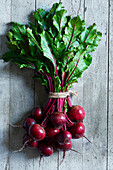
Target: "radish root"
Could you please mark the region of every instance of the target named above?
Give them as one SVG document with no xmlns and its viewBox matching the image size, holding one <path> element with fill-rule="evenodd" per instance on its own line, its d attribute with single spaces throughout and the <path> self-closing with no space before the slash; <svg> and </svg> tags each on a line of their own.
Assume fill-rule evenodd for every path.
<svg viewBox="0 0 113 170">
<path fill-rule="evenodd" d="M 17 152 L 21 152 L 26 146 L 26 144 L 30 142 L 31 140 L 32 142 L 32 139 L 28 139 L 30 140 L 27 140 L 19 150 L 12 151 L 16 153 Z"/>
<path fill-rule="evenodd" d="M 15 128 L 22 128 L 24 126 L 22 125 L 14 125 L 10 123 L 9 124 L 9 125 Z"/>
<path fill-rule="evenodd" d="M 82 136 L 87 140 L 92 144 L 93 144 L 86 136 Z"/>
</svg>

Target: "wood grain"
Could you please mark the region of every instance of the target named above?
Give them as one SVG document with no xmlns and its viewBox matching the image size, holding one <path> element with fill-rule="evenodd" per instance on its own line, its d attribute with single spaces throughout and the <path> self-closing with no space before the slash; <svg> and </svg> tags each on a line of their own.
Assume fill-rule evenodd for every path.
<svg viewBox="0 0 113 170">
<path fill-rule="evenodd" d="M 9 144 L 10 146 L 9 139 L 9 115 L 10 109 L 9 111 L 10 97 L 10 68 L 8 62 L 7 64 L 3 63 L 4 62 L 0 60 L 0 153 L 1 151 L 0 156 L 0 168 L 3 169 L 8 169 L 9 165 Z"/>
<path fill-rule="evenodd" d="M 37 150 L 34 151 L 26 149 L 20 153 L 13 153 L 14 150 L 19 149 L 22 145 L 22 139 L 25 132 L 23 129 L 9 127 L 9 122 L 15 124 L 19 124 L 23 117 L 31 113 L 32 108 L 38 105 L 43 107 L 48 100 L 48 96 L 45 90 L 39 81 L 33 81 L 32 78 L 34 72 L 27 69 L 20 70 L 16 65 L 4 63 L 0 59 L 0 145 L 0 170 L 38 170 L 59 170 L 63 169 L 68 170 L 113 170 L 113 104 L 113 34 L 113 0 L 106 0 L 61 0 L 67 10 L 68 14 L 74 16 L 78 14 L 85 18 L 86 26 L 88 26 L 95 22 L 98 28 L 103 34 L 102 39 L 96 51 L 92 54 L 93 58 L 93 61 L 89 69 L 85 71 L 78 84 L 75 84 L 71 89 L 78 92 L 78 96 L 72 98 L 72 104 L 78 104 L 84 107 L 86 113 L 85 124 L 86 130 L 85 135 L 95 144 L 91 144 L 85 139 L 73 140 L 73 148 L 82 153 L 78 154 L 70 151 L 66 153 L 66 157 L 61 166 L 58 166 L 62 158 L 62 153 L 55 152 L 51 157 L 42 159 L 40 168 L 39 165 L 39 155 Z M 12 20 L 17 22 L 26 23 L 32 18 L 30 14 L 37 8 L 43 8 L 48 11 L 51 8 L 52 4 L 60 1 L 46 0 L 39 1 L 39 0 L 0 0 L 0 58 L 7 49 L 5 44 L 6 40 L 6 32 L 9 27 L 8 24 Z"/>
<path fill-rule="evenodd" d="M 17 123 L 19 124 L 19 121 L 23 119 L 21 118 L 25 118 L 27 113 L 30 114 L 30 112 L 34 107 L 34 82 L 32 78 L 32 77 L 34 74 L 34 72 L 27 69 L 22 69 L 20 70 L 16 65 L 12 64 L 11 64 L 11 73 L 10 82 L 11 80 L 10 89 L 10 103 L 11 101 L 10 108 L 10 122 L 14 124 Z M 20 153 L 13 153 L 13 151 L 19 149 L 22 145 L 23 141 L 23 136 L 26 132 L 21 128 L 9 128 L 11 129 L 10 134 L 10 145 L 11 149 L 10 164 L 10 168 L 11 170 L 15 169 L 17 170 L 21 169 L 24 170 L 28 169 L 33 170 L 33 160 L 34 156 L 33 155 L 33 151 L 31 150 L 26 149 Z M 30 13 L 34 10 L 35 10 L 35 1 L 25 0 L 27 1 L 21 0 L 18 1 L 12 0 L 12 20 L 17 22 L 26 23 L 28 22 L 28 17 Z M 24 122 L 20 122 L 21 124 Z"/>
<path fill-rule="evenodd" d="M 106 1 L 98 0 L 98 4 L 97 2 L 96 4 L 94 0 L 87 1 L 89 0 L 85 0 L 85 6 L 86 10 L 85 15 L 86 24 L 87 26 L 93 24 L 91 23 L 96 23 L 99 31 L 100 29 L 103 35 L 103 36 L 98 48 L 96 50 L 92 55 L 93 56 L 93 60 L 92 64 L 88 70 L 84 73 L 84 83 L 83 81 L 84 86 L 83 99 L 84 107 L 86 111 L 86 117 L 85 121 L 86 129 L 86 136 L 95 144 L 91 144 L 85 140 L 84 141 L 84 145 L 83 150 L 84 148 L 83 161 L 83 169 L 85 170 L 89 168 L 95 170 L 101 170 L 99 169 L 105 170 L 106 168 L 107 153 L 106 149 L 107 145 L 107 92 L 108 64 L 108 42 L 107 38 L 108 28 L 108 2 Z"/>
<path fill-rule="evenodd" d="M 113 130 L 113 1 L 111 0 L 110 0 L 109 7 L 110 7 L 109 10 L 109 33 L 108 37 L 109 43 L 109 51 L 108 56 L 109 54 L 109 61 L 108 59 L 109 65 L 108 86 L 109 87 L 108 92 L 108 165 L 107 163 L 108 167 L 108 170 L 112 170 L 113 168 L 113 136 L 112 138 Z"/>
<path fill-rule="evenodd" d="M 6 34 L 9 22 L 11 21 L 11 0 L 5 1 L 7 0 L 0 0 L 0 59 L 1 57 L 3 54 L 3 53 L 7 51 L 6 40 Z"/>
</svg>

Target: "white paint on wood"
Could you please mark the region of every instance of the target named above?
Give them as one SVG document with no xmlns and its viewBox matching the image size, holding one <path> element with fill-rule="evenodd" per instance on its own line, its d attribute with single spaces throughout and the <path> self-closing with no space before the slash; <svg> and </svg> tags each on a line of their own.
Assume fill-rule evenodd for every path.
<svg viewBox="0 0 113 170">
<path fill-rule="evenodd" d="M 20 70 L 16 65 L 12 64 L 11 67 L 11 76 L 10 99 L 10 103 L 11 101 L 10 108 L 10 122 L 13 124 L 23 124 L 23 120 L 21 123 L 21 120 L 28 116 L 30 113 L 31 115 L 31 111 L 34 107 L 34 83 L 32 79 L 33 73 L 34 75 L 33 71 L 29 71 L 28 69 L 24 69 Z M 10 166 L 11 170 L 16 169 L 21 169 L 23 170 L 29 168 L 32 170 L 33 168 L 33 151 L 31 150 L 26 149 L 20 153 L 19 152 L 15 153 L 13 153 L 13 151 L 21 148 L 23 144 L 23 135 L 26 134 L 25 130 L 22 129 L 24 128 L 15 128 L 11 127 L 10 136 L 11 158 L 10 156 Z"/>
<path fill-rule="evenodd" d="M 7 64 L 0 60 L 0 169 L 8 169 L 9 165 L 9 110 L 10 94 L 10 68 L 8 62 Z"/>
<path fill-rule="evenodd" d="M 33 72 L 26 69 L 21 71 L 15 64 L 11 64 L 11 73 L 10 70 L 10 65 L 0 61 L 0 145 L 0 169 L 5 170 L 12 170 L 14 169 L 19 170 L 47 169 L 51 170 L 55 169 L 88 170 L 105 170 L 107 165 L 109 170 L 113 170 L 113 136 L 112 138 L 113 130 L 112 131 L 113 123 L 113 100 L 112 96 L 113 86 L 112 88 L 113 80 L 112 54 L 113 52 L 112 48 L 113 44 L 112 39 L 113 26 L 112 19 L 113 4 L 112 0 L 110 1 L 111 5 L 110 10 L 110 25 L 109 43 L 110 47 L 109 54 L 109 92 L 107 95 L 108 67 L 108 45 L 107 47 L 108 39 L 108 1 L 103 0 L 85 0 L 85 10 L 84 7 L 84 1 L 74 0 L 62 0 L 64 6 L 66 7 L 68 14 L 74 16 L 78 13 L 83 16 L 85 11 L 86 26 L 90 26 L 94 21 L 103 34 L 102 40 L 99 45 L 98 49 L 93 54 L 94 59 L 92 64 L 88 70 L 84 72 L 84 75 L 80 81 L 72 87 L 73 90 L 78 91 L 78 96 L 72 98 L 72 103 L 75 104 L 83 105 L 86 112 L 85 124 L 86 130 L 86 136 L 95 143 L 92 145 L 84 139 L 84 143 L 82 146 L 82 139 L 77 140 L 73 140 L 73 148 L 81 152 L 83 148 L 83 154 L 77 154 L 73 152 L 67 152 L 65 160 L 59 168 L 58 165 L 63 156 L 61 152 L 58 159 L 58 153 L 54 153 L 51 157 L 43 158 L 39 169 L 39 155 L 37 150 L 34 151 L 26 149 L 20 153 L 13 153 L 13 150 L 18 149 L 22 144 L 22 137 L 25 131 L 21 129 L 17 129 L 10 127 L 10 134 L 9 131 L 9 118 L 11 123 L 16 123 L 30 110 L 35 106 L 38 105 L 44 106 L 48 96 L 38 81 L 34 82 L 32 79 Z M 23 23 L 27 23 L 29 14 L 39 7 L 49 10 L 54 2 L 53 0 L 41 0 L 43 1 L 35 0 L 31 1 L 29 0 L 25 1 L 21 0 L 12 0 L 12 5 L 10 0 L 0 0 L 0 57 L 7 49 L 5 45 L 6 37 L 4 36 L 7 29 L 7 24 L 12 20 Z M 107 134 L 107 107 L 109 104 L 109 107 L 108 134 Z M 108 135 L 108 165 L 107 163 L 107 136 Z M 107 97 L 109 97 L 109 103 L 107 103 Z"/>
<path fill-rule="evenodd" d="M 108 64 L 108 59 L 107 52 L 108 54 L 107 38 L 108 16 L 108 3 L 107 1 L 99 0 L 95 2 L 94 0 L 85 0 L 86 13 L 85 14 L 86 25 L 88 26 L 92 24 L 92 23 L 96 23 L 97 25 L 98 31 L 100 29 L 103 34 L 101 42 L 99 43 L 99 47 L 95 50 L 97 51 L 92 54 L 93 58 L 93 61 L 90 67 L 84 74 L 84 91 L 83 95 L 84 107 L 86 111 L 85 128 L 86 126 L 86 135 L 94 144 L 91 145 L 89 142 L 84 139 L 84 145 L 83 150 L 84 148 L 83 163 L 83 169 L 86 170 L 90 168 L 90 169 L 97 170 L 101 170 L 99 169 L 105 170 L 106 168 L 107 152 L 106 153 L 107 141 L 107 84 Z"/>
<path fill-rule="evenodd" d="M 84 15 L 84 1 L 82 0 L 71 0 L 67 1 L 65 0 L 61 0 L 61 1 L 63 5 L 67 11 L 67 14 L 72 16 L 73 17 L 77 15 L 79 15 L 83 17 Z"/>
<path fill-rule="evenodd" d="M 11 20 L 11 0 L 5 1 L 7 0 L 0 0 L 0 59 L 1 57 L 3 54 L 3 53 L 7 51 L 7 48 L 5 42 L 6 44 L 6 33 L 8 26 L 8 24 Z"/>
<path fill-rule="evenodd" d="M 11 0 L 0 0 L 0 25 L 2 23 L 6 23 L 10 22 L 11 18 Z"/>
<path fill-rule="evenodd" d="M 7 38 L 6 39 L 6 34 L 8 27 L 9 26 L 5 23 L 1 23 L 0 26 L 0 59 L 1 59 L 3 54 L 6 52 L 7 52 L 8 49 L 6 44 Z"/>
<path fill-rule="evenodd" d="M 41 0 L 36 0 L 36 9 L 41 8 L 47 11 L 49 11 L 54 3 L 56 3 L 60 1 L 58 0 L 55 1 L 51 0 L 47 0 L 39 1 Z"/>
<path fill-rule="evenodd" d="M 112 170 L 113 168 L 113 134 L 112 136 L 113 132 L 113 1 L 111 0 L 110 1 L 110 11 L 109 11 L 110 13 L 109 18 L 110 16 L 109 21 L 109 80 L 108 78 L 109 82 L 109 94 L 108 92 L 109 97 L 108 95 L 109 98 L 108 103 L 109 101 L 109 106 L 108 110 L 109 108 L 108 125 L 108 170 Z"/>
<path fill-rule="evenodd" d="M 25 0 L 27 1 L 21 0 L 17 0 L 19 1 L 12 0 L 12 20 L 18 22 L 26 24 L 29 20 L 29 17 L 31 17 L 30 13 L 31 14 L 34 12 L 35 8 L 35 0 L 30 1 L 32 0 Z"/>
<path fill-rule="evenodd" d="M 32 110 L 34 107 L 34 82 L 32 78 L 32 77 L 34 74 L 34 72 L 29 70 L 30 69 L 22 69 L 20 70 L 16 65 L 12 64 L 11 67 L 11 75 L 10 100 L 11 101 L 10 108 L 10 119 L 11 123 L 18 123 L 24 116 L 25 118 L 26 113 Z M 23 136 L 26 132 L 21 128 L 20 129 L 16 128 L 9 128 L 11 129 L 10 134 L 10 145 L 11 149 L 10 164 L 10 169 L 13 170 L 13 169 L 20 170 L 18 169 L 24 170 L 28 169 L 33 170 L 33 160 L 34 158 L 33 151 L 29 149 L 26 149 L 20 153 L 13 153 L 13 150 L 17 150 L 18 149 L 22 146 L 23 141 Z M 23 23 L 27 23 L 28 21 L 28 17 L 31 12 L 35 10 L 35 1 L 26 0 L 28 1 L 20 0 L 18 1 L 12 0 L 12 21 Z M 28 113 L 30 114 L 32 112 Z"/>
</svg>

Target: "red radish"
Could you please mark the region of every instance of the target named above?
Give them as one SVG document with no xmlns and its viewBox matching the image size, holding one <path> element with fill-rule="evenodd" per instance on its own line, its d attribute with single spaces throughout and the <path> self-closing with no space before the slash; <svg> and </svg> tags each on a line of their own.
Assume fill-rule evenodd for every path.
<svg viewBox="0 0 113 170">
<path fill-rule="evenodd" d="M 67 114 L 68 114 L 69 119 L 74 122 L 77 121 L 83 121 L 83 120 L 85 116 L 85 112 L 83 108 L 81 106 L 77 105 L 76 106 L 72 106 L 70 110 L 69 110 Z"/>
<path fill-rule="evenodd" d="M 61 133 L 56 136 L 56 139 L 58 143 L 63 144 L 69 142 L 72 138 L 72 134 L 68 131 L 61 131 Z"/>
<path fill-rule="evenodd" d="M 52 145 L 48 145 L 44 143 L 40 143 L 38 148 L 39 150 L 40 155 L 43 156 L 49 156 L 53 154 L 53 149 Z"/>
<path fill-rule="evenodd" d="M 58 127 L 59 128 L 63 126 L 66 122 L 66 118 L 64 114 L 60 112 L 55 112 L 51 115 L 50 120 L 51 124 L 55 127 Z"/>
<path fill-rule="evenodd" d="M 33 149 L 33 148 L 37 148 L 38 145 L 38 141 L 32 139 L 30 135 L 26 134 L 24 135 L 24 137 L 23 137 L 23 144 L 26 143 L 26 147 L 29 147 L 29 148 Z M 28 142 L 27 141 L 28 141 Z M 27 142 L 27 143 L 26 142 Z"/>
<path fill-rule="evenodd" d="M 75 139 L 82 137 L 83 135 L 84 137 L 85 127 L 82 122 L 78 122 L 74 124 L 70 129 L 71 135 L 72 133 L 72 138 L 76 138 Z"/>
<path fill-rule="evenodd" d="M 29 129 L 29 133 L 35 140 L 39 141 L 44 139 L 46 135 L 45 129 L 38 124 L 33 124 Z"/>
<path fill-rule="evenodd" d="M 55 136 L 56 134 L 60 133 L 59 129 L 58 128 L 48 127 L 50 126 L 46 127 L 45 131 L 46 129 L 46 136 L 50 138 Z"/>
<path fill-rule="evenodd" d="M 33 118 L 37 120 L 37 121 L 41 119 L 42 117 L 42 111 L 40 107 L 37 107 L 33 110 L 32 114 Z"/>
<path fill-rule="evenodd" d="M 30 126 L 37 123 L 36 122 L 34 119 L 33 119 L 29 117 L 24 121 L 24 122 L 23 126 L 26 131 L 28 131 Z"/>
<path fill-rule="evenodd" d="M 72 142 L 70 141 L 66 142 L 68 143 L 60 144 L 57 142 L 56 146 L 57 150 L 61 150 L 66 151 L 71 150 L 72 146 Z"/>
</svg>

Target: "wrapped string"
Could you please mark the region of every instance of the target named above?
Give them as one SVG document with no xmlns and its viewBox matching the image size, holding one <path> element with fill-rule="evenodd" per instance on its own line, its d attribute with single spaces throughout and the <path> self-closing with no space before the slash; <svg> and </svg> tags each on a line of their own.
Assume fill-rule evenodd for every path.
<svg viewBox="0 0 113 170">
<path fill-rule="evenodd" d="M 75 95 L 75 97 L 78 93 L 79 92 L 74 92 L 70 90 L 67 92 L 49 92 L 49 98 L 66 98 L 71 95 Z"/>
</svg>

